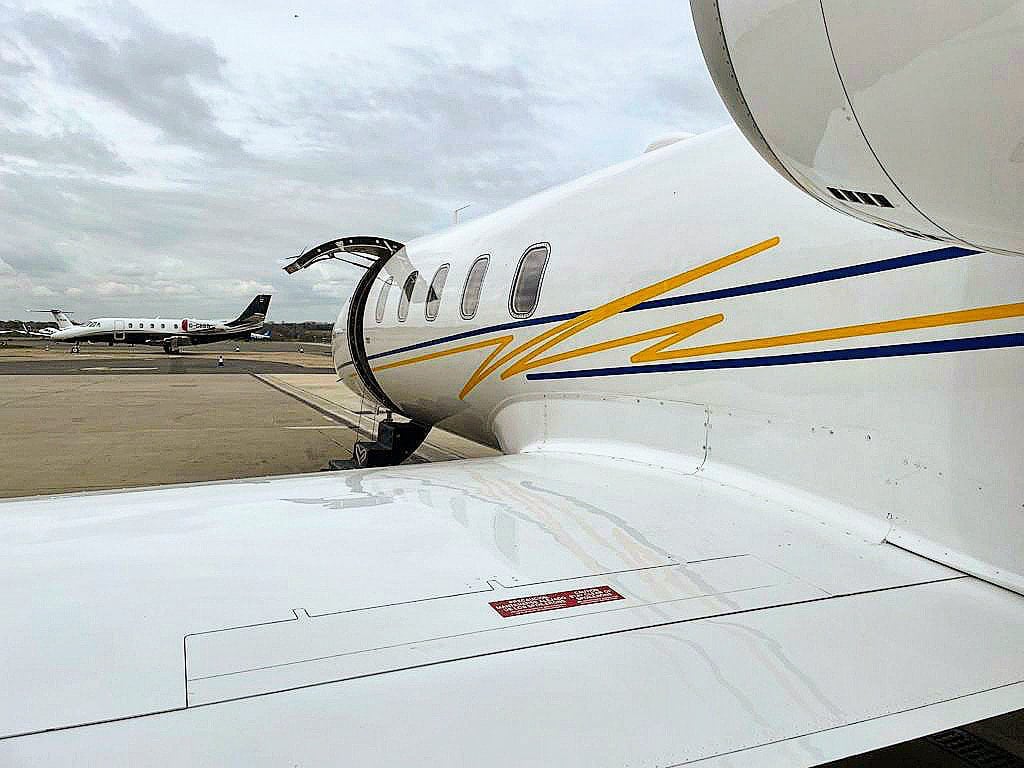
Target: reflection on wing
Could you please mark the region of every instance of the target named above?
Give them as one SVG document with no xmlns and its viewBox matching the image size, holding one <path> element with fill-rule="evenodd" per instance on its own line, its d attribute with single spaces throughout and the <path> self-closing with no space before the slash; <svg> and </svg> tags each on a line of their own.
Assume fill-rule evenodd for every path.
<svg viewBox="0 0 1024 768">
<path fill-rule="evenodd" d="M 355 764 L 447 763 L 453 748 L 464 764 L 521 765 L 540 755 L 555 765 L 677 764 L 750 750 L 768 763 L 814 764 L 1024 705 L 1024 622 L 1020 597 L 891 546 L 841 533 L 756 494 L 634 463 L 551 453 L 522 455 L 373 471 L 5 502 L 0 510 L 7 555 L 0 564 L 0 607 L 9 618 L 0 759 L 14 764 L 102 754 L 107 761 L 160 760 L 318 763 L 344 753 Z M 60 584 L 44 601 L 34 594 L 39 583 Z"/>
</svg>

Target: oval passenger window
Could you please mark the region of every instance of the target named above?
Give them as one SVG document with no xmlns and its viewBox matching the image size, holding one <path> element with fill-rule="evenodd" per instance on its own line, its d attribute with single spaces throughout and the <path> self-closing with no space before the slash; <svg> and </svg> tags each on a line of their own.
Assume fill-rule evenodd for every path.
<svg viewBox="0 0 1024 768">
<path fill-rule="evenodd" d="M 489 264 L 489 255 L 482 255 L 473 262 L 467 275 L 461 302 L 461 314 L 464 319 L 472 319 L 475 315 L 479 305 L 483 281 Z"/>
<path fill-rule="evenodd" d="M 425 317 L 429 322 L 435 320 L 438 314 L 441 297 L 449 270 L 449 264 L 444 264 L 437 271 L 429 287 L 425 304 Z"/>
<path fill-rule="evenodd" d="M 389 278 L 384 283 L 380 291 L 375 311 L 375 319 L 377 323 L 383 322 L 387 300 L 390 289 L 393 284 L 393 278 Z"/>
<path fill-rule="evenodd" d="M 513 283 L 509 305 L 511 314 L 516 317 L 523 318 L 529 317 L 535 311 L 539 301 L 539 295 L 543 278 L 550 254 L 550 247 L 546 244 L 538 244 L 527 249 L 520 262 Z"/>
<path fill-rule="evenodd" d="M 418 272 L 414 272 L 409 275 L 404 284 L 403 289 L 398 306 L 398 320 L 403 323 L 407 318 L 409 309 L 409 305 L 418 276 Z"/>
</svg>

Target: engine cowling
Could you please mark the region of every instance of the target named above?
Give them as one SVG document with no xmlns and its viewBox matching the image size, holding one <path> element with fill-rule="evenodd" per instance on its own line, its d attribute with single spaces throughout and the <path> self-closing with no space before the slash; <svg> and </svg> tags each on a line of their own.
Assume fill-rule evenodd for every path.
<svg viewBox="0 0 1024 768">
<path fill-rule="evenodd" d="M 1024 255 L 1024 19 L 1024 0 L 957 0 L 942 3 L 898 2 L 884 0 L 690 0 L 697 32 L 713 79 L 736 123 L 763 157 L 785 177 L 823 203 L 865 221 L 919 236 L 985 250 Z"/>
</svg>

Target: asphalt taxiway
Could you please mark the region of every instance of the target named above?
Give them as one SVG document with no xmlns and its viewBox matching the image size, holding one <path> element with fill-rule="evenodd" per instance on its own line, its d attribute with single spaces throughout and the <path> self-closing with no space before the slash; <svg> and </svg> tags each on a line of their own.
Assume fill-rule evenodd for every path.
<svg viewBox="0 0 1024 768">
<path fill-rule="evenodd" d="M 131 487 L 320 471 L 333 459 L 349 459 L 355 440 L 367 438 L 379 416 L 337 382 L 328 356 L 289 349 L 275 352 L 260 348 L 199 353 L 192 350 L 171 356 L 131 348 L 87 349 L 76 355 L 62 349 L 0 347 L 0 497 Z M 411 461 L 441 460 L 486 454 L 490 449 L 442 433 L 432 434 Z M 223 353 L 224 367 L 216 364 Z"/>
<path fill-rule="evenodd" d="M 121 345 L 110 347 L 103 345 L 83 345 L 77 353 L 68 345 L 49 344 L 40 339 L 20 339 L 0 346 L 0 375 L 39 375 L 126 374 L 213 374 L 236 373 L 333 373 L 328 346 L 277 342 L 245 342 L 238 344 L 224 343 L 184 348 L 180 353 L 169 355 L 154 347 Z"/>
<path fill-rule="evenodd" d="M 333 368 L 326 365 L 303 365 L 289 362 L 225 356 L 223 365 L 219 365 L 216 356 L 178 355 L 140 359 L 126 359 L 122 356 L 112 357 L 82 355 L 69 360 L 5 360 L 0 356 L 0 375 L 71 376 L 105 374 L 224 374 L 267 373 L 333 373 Z"/>
</svg>

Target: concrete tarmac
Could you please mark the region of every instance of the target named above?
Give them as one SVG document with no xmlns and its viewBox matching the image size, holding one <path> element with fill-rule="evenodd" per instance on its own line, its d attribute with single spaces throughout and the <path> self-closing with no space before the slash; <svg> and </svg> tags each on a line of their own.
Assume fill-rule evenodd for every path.
<svg viewBox="0 0 1024 768">
<path fill-rule="evenodd" d="M 329 349 L 321 346 L 309 347 L 288 343 L 264 342 L 223 343 L 185 348 L 178 354 L 168 355 L 157 347 L 121 345 L 83 345 L 76 354 L 69 345 L 46 344 L 45 340 L 23 339 L 0 346 L 0 375 L 34 375 L 133 374 L 284 373 L 333 373 Z M 219 357 L 223 357 L 224 366 L 217 365 Z"/>
<path fill-rule="evenodd" d="M 268 341 L 244 341 L 238 340 L 183 347 L 183 351 L 190 353 L 201 352 L 232 352 L 237 346 L 242 352 L 273 353 L 298 353 L 301 348 L 304 354 L 331 356 L 331 348 L 329 344 L 322 343 L 272 340 Z M 48 341 L 40 337 L 26 337 L 20 336 L 0 337 L 0 354 L 5 350 L 10 352 L 48 349 L 55 354 L 70 352 L 72 345 Z M 83 353 L 91 352 L 108 351 L 115 354 L 146 354 L 163 353 L 159 345 L 139 345 L 119 344 L 113 345 L 84 343 L 79 346 Z"/>
<path fill-rule="evenodd" d="M 350 459 L 354 442 L 371 434 L 377 416 L 337 382 L 323 355 L 301 356 L 293 352 L 225 352 L 225 367 L 217 367 L 218 353 L 189 353 L 167 356 L 162 353 L 89 351 L 76 354 L 0 349 L 0 497 L 131 487 L 319 471 L 332 459 Z M 409 461 L 433 461 L 494 454 L 493 450 L 436 430 Z M 357 438 L 356 425 L 364 430 Z"/>
<path fill-rule="evenodd" d="M 332 458 L 350 458 L 355 436 L 354 431 L 247 374 L 232 373 L 216 376 L 139 373 L 131 375 L 90 374 L 38 376 L 0 375 L 0 497 L 5 497 L 319 471 Z"/>
<path fill-rule="evenodd" d="M 328 366 L 308 366 L 287 362 L 225 355 L 223 366 L 219 366 L 216 355 L 176 355 L 138 359 L 127 359 L 123 356 L 112 357 L 75 355 L 67 358 L 36 360 L 15 360 L 0 358 L 0 375 L 26 375 L 35 376 L 119 374 L 202 374 L 289 373 L 310 373 L 333 374 L 333 368 Z"/>
</svg>

